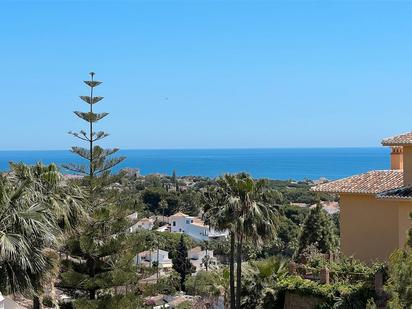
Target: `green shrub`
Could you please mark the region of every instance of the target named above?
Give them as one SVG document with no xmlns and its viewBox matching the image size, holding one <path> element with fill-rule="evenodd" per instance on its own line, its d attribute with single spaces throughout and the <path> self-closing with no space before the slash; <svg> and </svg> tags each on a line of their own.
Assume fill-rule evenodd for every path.
<svg viewBox="0 0 412 309">
<path fill-rule="evenodd" d="M 125 309 L 137 309 L 142 308 L 142 302 L 138 295 L 132 294 L 128 294 L 126 295 L 117 295 L 113 296 L 107 295 L 99 299 L 95 300 L 81 299 L 74 301 L 73 306 L 74 304 L 74 309 L 116 309 L 120 308 Z"/>
<path fill-rule="evenodd" d="M 47 296 L 43 298 L 42 302 L 44 306 L 49 307 L 53 307 L 53 301 L 51 297 Z"/>
<path fill-rule="evenodd" d="M 389 265 L 389 274 L 390 278 L 385 286 L 385 290 L 388 294 L 390 298 L 388 305 L 389 308 L 412 308 L 412 288 L 411 290 L 412 282 L 412 251 L 409 247 L 404 249 L 400 249 L 396 251 L 391 255 Z"/>
<path fill-rule="evenodd" d="M 274 287 L 278 292 L 279 294 L 278 298 L 281 299 L 286 291 L 289 291 L 300 295 L 317 297 L 323 300 L 322 308 L 361 309 L 364 309 L 368 300 L 369 299 L 374 296 L 374 292 L 371 288 L 370 284 L 363 282 L 355 284 L 342 283 L 328 284 L 322 284 L 309 280 L 304 279 L 298 276 L 289 276 L 278 281 Z"/>
</svg>

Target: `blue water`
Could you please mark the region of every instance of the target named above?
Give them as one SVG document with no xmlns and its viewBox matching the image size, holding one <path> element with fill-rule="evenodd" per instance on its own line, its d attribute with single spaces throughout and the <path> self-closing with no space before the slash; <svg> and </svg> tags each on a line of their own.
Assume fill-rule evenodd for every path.
<svg viewBox="0 0 412 309">
<path fill-rule="evenodd" d="M 248 172 L 257 178 L 286 179 L 302 180 L 307 179 L 318 179 L 323 176 L 329 179 L 335 179 L 376 169 L 389 169 L 389 149 L 381 147 L 377 148 L 309 148 L 279 149 L 219 149 L 185 150 L 125 150 L 118 152 L 128 158 L 116 169 L 127 167 L 140 168 L 141 174 L 145 175 L 153 173 L 171 174 L 175 168 L 177 175 L 193 175 L 214 177 L 225 173 Z M 63 163 L 81 163 L 80 159 L 68 151 L 0 151 L 0 170 L 8 170 L 8 161 L 20 162 L 20 161 L 30 164 L 40 161 L 44 163 L 54 162 L 59 165 Z"/>
</svg>

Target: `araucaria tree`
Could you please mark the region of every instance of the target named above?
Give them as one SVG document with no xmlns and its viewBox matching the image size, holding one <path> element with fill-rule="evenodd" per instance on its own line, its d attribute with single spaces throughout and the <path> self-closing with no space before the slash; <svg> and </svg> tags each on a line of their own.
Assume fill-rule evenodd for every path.
<svg viewBox="0 0 412 309">
<path fill-rule="evenodd" d="M 321 252 L 326 253 L 336 247 L 336 239 L 335 239 L 333 223 L 326 212 L 322 208 L 319 204 L 311 210 L 303 225 L 303 226 L 299 241 L 299 248 L 297 253 L 300 254 L 307 248 L 310 246 L 313 246 Z"/>
<path fill-rule="evenodd" d="M 180 287 L 182 291 L 185 291 L 185 286 L 184 284 L 187 276 L 194 272 L 194 268 L 189 259 L 188 258 L 188 252 L 186 244 L 184 240 L 183 234 L 182 233 L 180 240 L 173 257 L 172 259 L 173 263 L 173 267 L 176 272 L 179 273 L 180 277 Z"/>
<path fill-rule="evenodd" d="M 91 79 L 84 82 L 90 89 L 90 95 L 79 97 L 90 107 L 88 112 L 75 111 L 75 115 L 87 122 L 88 131 L 68 132 L 87 144 L 87 148 L 74 146 L 71 151 L 87 161 L 84 165 L 71 164 L 64 167 L 82 176 L 80 183 L 84 188 L 87 195 L 84 201 L 84 208 L 89 212 L 89 218 L 77 234 L 68 240 L 66 247 L 68 258 L 63 262 L 60 287 L 74 296 L 80 290 L 92 300 L 96 299 L 99 294 L 104 294 L 104 290 L 117 286 L 123 286 L 130 282 L 135 277 L 131 269 L 132 258 L 127 254 L 126 239 L 127 222 L 125 218 L 127 210 L 123 205 L 118 205 L 117 192 L 112 186 L 117 179 L 118 175 L 111 175 L 111 169 L 122 161 L 125 157 L 111 158 L 119 149 L 104 149 L 95 143 L 109 135 L 102 131 L 94 131 L 94 125 L 109 114 L 94 112 L 94 105 L 104 98 L 94 95 L 94 90 L 102 82 L 94 80 L 94 73 L 90 73 Z"/>
</svg>

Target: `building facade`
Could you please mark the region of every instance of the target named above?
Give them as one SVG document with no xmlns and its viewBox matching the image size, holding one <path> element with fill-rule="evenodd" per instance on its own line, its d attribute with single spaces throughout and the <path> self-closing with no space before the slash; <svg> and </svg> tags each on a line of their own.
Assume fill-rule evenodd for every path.
<svg viewBox="0 0 412 309">
<path fill-rule="evenodd" d="M 170 231 L 184 233 L 196 240 L 207 240 L 215 238 L 227 237 L 228 234 L 227 231 L 217 231 L 207 225 L 199 218 L 187 215 L 181 212 L 179 212 L 169 217 Z"/>
<path fill-rule="evenodd" d="M 412 211 L 412 132 L 384 139 L 382 145 L 391 147 L 390 162 L 391 170 L 377 170 L 318 185 L 311 189 L 316 192 L 337 193 L 340 198 L 340 224 L 341 250 L 344 255 L 351 256 L 367 262 L 380 261 L 386 260 L 393 251 L 403 246 L 407 239 L 408 230 L 412 227 L 409 215 Z"/>
<path fill-rule="evenodd" d="M 153 263 L 157 263 L 158 262 L 159 267 L 162 268 L 171 268 L 173 265 L 172 261 L 169 257 L 169 253 L 166 251 L 162 250 L 158 249 L 160 250 L 149 250 L 141 252 L 135 257 L 136 261 L 136 265 L 143 265 L 148 267 L 152 267 Z"/>
</svg>

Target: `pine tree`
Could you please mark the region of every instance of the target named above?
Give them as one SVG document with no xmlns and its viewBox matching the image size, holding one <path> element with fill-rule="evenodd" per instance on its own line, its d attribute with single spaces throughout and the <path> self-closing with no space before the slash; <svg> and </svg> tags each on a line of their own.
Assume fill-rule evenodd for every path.
<svg viewBox="0 0 412 309">
<path fill-rule="evenodd" d="M 183 234 L 182 234 L 178 245 L 176 249 L 176 251 L 172 259 L 173 264 L 173 268 L 180 276 L 180 287 L 182 291 L 185 291 L 185 285 L 184 285 L 186 277 L 190 274 L 194 272 L 194 268 L 189 259 L 188 258 L 188 252 L 186 244 L 184 240 Z"/>
<path fill-rule="evenodd" d="M 333 232 L 333 224 L 331 220 L 326 213 L 322 208 L 319 203 L 315 208 L 311 209 L 311 210 L 303 225 L 303 228 L 300 236 L 298 254 L 310 246 L 315 246 L 320 252 L 325 253 L 335 248 L 335 238 Z"/>
<path fill-rule="evenodd" d="M 68 240 L 66 246 L 68 258 L 63 262 L 60 287 L 68 293 L 73 295 L 80 290 L 92 300 L 96 299 L 99 290 L 119 285 L 123 285 L 133 277 L 125 243 L 126 237 L 127 222 L 125 218 L 127 210 L 117 204 L 116 190 L 111 190 L 111 185 L 122 175 L 111 175 L 111 169 L 125 159 L 124 157 L 114 158 L 110 157 L 119 149 L 104 149 L 95 143 L 109 135 L 102 131 L 94 132 L 94 124 L 108 115 L 108 113 L 94 113 L 93 106 L 104 98 L 94 95 L 94 89 L 102 82 L 94 80 L 94 72 L 90 73 L 91 80 L 83 82 L 90 88 L 90 95 L 79 97 L 90 106 L 88 112 L 74 111 L 76 115 L 88 123 L 88 131 L 70 132 L 70 134 L 87 143 L 88 148 L 73 146 L 71 151 L 86 160 L 87 164 L 83 165 L 70 164 L 63 167 L 83 176 L 81 183 L 87 196 L 84 201 L 84 206 L 90 216 L 79 232 Z"/>
</svg>

